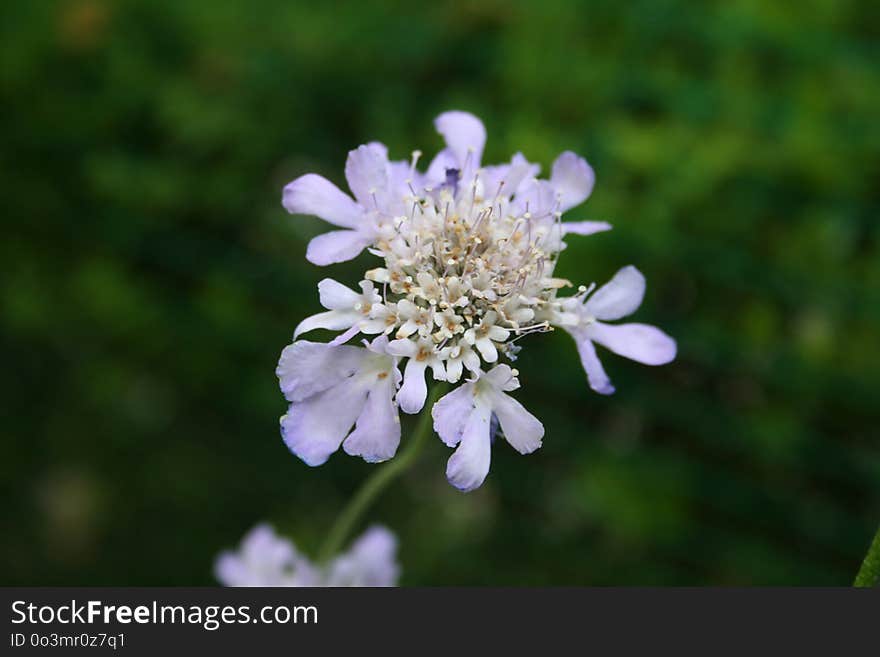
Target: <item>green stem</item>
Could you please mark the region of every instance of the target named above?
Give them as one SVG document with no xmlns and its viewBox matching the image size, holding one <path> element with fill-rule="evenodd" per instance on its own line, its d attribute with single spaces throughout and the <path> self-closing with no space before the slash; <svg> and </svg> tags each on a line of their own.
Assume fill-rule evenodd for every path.
<svg viewBox="0 0 880 657">
<path fill-rule="evenodd" d="M 368 477 L 337 518 L 326 538 L 319 553 L 319 563 L 326 563 L 340 551 L 360 518 L 378 496 L 390 483 L 411 466 L 422 449 L 432 431 L 431 409 L 446 387 L 441 384 L 435 384 L 432 389 L 421 413 L 417 427 L 405 446 L 395 458 L 377 469 Z"/>
<path fill-rule="evenodd" d="M 880 527 L 876 533 L 860 568 L 857 574 L 853 585 L 856 587 L 871 587 L 880 585 Z"/>
</svg>

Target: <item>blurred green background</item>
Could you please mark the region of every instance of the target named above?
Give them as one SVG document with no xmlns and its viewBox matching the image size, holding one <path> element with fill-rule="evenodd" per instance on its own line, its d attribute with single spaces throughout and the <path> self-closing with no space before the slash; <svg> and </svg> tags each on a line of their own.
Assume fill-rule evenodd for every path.
<svg viewBox="0 0 880 657">
<path fill-rule="evenodd" d="M 0 6 L 0 196 L 5 216 L 0 287 L 4 417 L 0 459 L 2 584 L 211 584 L 212 559 L 259 520 L 269 520 L 312 554 L 344 502 L 374 467 L 339 453 L 318 470 L 304 465 L 281 444 L 277 420 L 286 408 L 273 371 L 298 321 L 319 309 L 315 284 L 326 275 L 354 284 L 372 257 L 322 270 L 304 261 L 306 242 L 326 227 L 317 219 L 287 216 L 280 204 L 282 185 L 304 172 L 316 171 L 341 184 L 346 151 L 368 140 L 384 141 L 395 158 L 442 147 L 430 121 L 446 108 L 466 109 L 483 117 L 490 135 L 484 162 L 505 160 L 518 149 L 547 169 L 558 152 L 570 148 L 586 156 L 598 173 L 594 196 L 568 218 L 612 220 L 612 233 L 572 241 L 559 273 L 579 282 L 604 282 L 622 265 L 634 263 L 648 276 L 648 296 L 635 320 L 658 324 L 679 339 L 680 357 L 670 367 L 646 368 L 606 353 L 602 357 L 619 393 L 606 399 L 589 391 L 571 339 L 561 333 L 530 338 L 521 356 L 522 401 L 546 424 L 545 446 L 528 458 L 498 444 L 487 483 L 476 493 L 460 495 L 443 478 L 448 449 L 434 439 L 416 468 L 386 492 L 369 516 L 400 534 L 404 584 L 849 584 L 880 518 L 880 226 L 880 78 L 877 3 L 840 0 L 703 2 L 678 1 L 362 3 L 21 0 Z"/>
</svg>

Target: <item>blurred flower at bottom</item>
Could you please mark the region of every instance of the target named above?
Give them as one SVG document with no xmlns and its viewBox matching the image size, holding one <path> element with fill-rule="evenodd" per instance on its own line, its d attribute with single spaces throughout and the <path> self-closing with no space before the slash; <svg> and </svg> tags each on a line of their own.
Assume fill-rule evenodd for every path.
<svg viewBox="0 0 880 657">
<path fill-rule="evenodd" d="M 225 551 L 218 556 L 214 570 L 217 580 L 226 587 L 388 587 L 397 585 L 400 569 L 396 559 L 397 539 L 391 531 L 381 526 L 371 526 L 354 542 L 349 550 L 337 556 L 324 566 L 315 564 L 297 550 L 292 541 L 277 534 L 271 526 L 263 523 L 256 526 L 244 537 L 237 551 Z"/>
</svg>

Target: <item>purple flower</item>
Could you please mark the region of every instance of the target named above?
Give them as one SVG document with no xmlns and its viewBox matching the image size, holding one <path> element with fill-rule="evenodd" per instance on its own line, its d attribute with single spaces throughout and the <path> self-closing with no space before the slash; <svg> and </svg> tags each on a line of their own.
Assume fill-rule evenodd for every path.
<svg viewBox="0 0 880 657">
<path fill-rule="evenodd" d="M 282 391 L 291 403 L 287 414 L 281 418 L 281 435 L 291 451 L 311 466 L 321 465 L 342 445 L 347 454 L 364 458 L 367 462 L 382 462 L 394 456 L 400 441 L 400 423 L 394 397 L 401 378 L 394 358 L 386 353 L 388 339 L 381 335 L 365 348 L 344 345 L 338 346 L 302 341 L 295 342 L 283 350 L 277 370 Z"/>
<path fill-rule="evenodd" d="M 251 530 L 243 539 L 237 552 L 227 551 L 220 554 L 216 560 L 214 570 L 217 580 L 225 586 L 234 587 L 309 586 L 315 586 L 320 580 L 319 574 L 307 559 L 298 553 L 292 542 L 277 535 L 269 524 L 260 524 Z"/>
<path fill-rule="evenodd" d="M 675 358 L 675 342 L 657 328 L 640 324 L 609 325 L 639 307 L 644 291 L 644 279 L 636 269 L 628 267 L 589 299 L 587 289 L 566 298 L 560 292 L 573 284 L 553 272 L 570 235 L 588 236 L 612 228 L 606 221 L 563 221 L 563 215 L 590 198 L 596 174 L 584 158 L 566 150 L 553 161 L 549 179 L 539 179 L 540 167 L 518 152 L 505 164 L 483 165 L 482 157 L 487 135 L 481 120 L 467 112 L 451 111 L 438 116 L 434 125 L 446 143 L 422 174 L 417 167 L 422 153 L 414 151 L 409 161 L 390 161 L 386 147 L 374 141 L 349 152 L 345 173 L 353 199 L 319 176 L 305 174 L 285 187 L 283 205 L 292 213 L 315 214 L 342 229 L 313 239 L 306 258 L 319 265 L 351 259 L 365 249 L 383 262 L 365 272 L 356 291 L 327 277 L 317 286 L 323 311 L 301 321 L 293 338 L 318 328 L 339 332 L 329 345 L 297 341 L 285 350 L 277 371 L 291 410 L 282 419 L 282 435 L 292 451 L 310 465 L 322 464 L 341 444 L 347 452 L 375 462 L 393 457 L 400 440 L 398 409 L 410 414 L 422 411 L 428 395 L 427 369 L 435 380 L 459 385 L 432 409 L 436 430 L 447 444 L 458 447 L 448 462 L 447 477 L 458 489 L 471 490 L 482 483 L 489 469 L 492 426 L 499 425 L 505 438 L 522 454 L 539 448 L 544 427 L 506 393 L 518 387 L 515 371 L 501 361 L 514 362 L 526 336 L 563 328 L 574 336 L 592 388 L 606 395 L 614 390 L 597 357 L 594 342 L 642 363 L 662 364 Z M 359 334 L 377 336 L 367 350 L 344 345 Z M 460 384 L 466 370 L 475 377 Z"/>
<path fill-rule="evenodd" d="M 395 587 L 401 570 L 396 560 L 397 540 L 391 531 L 381 526 L 372 526 L 353 544 L 349 551 L 336 558 L 327 568 L 326 586 L 343 587 Z"/>
<path fill-rule="evenodd" d="M 473 490 L 482 484 L 489 471 L 491 451 L 491 430 L 493 415 L 497 420 L 505 438 L 520 454 L 529 454 L 540 447 L 544 433 L 543 425 L 517 401 L 505 393 L 519 389 L 518 373 L 506 365 L 498 365 L 491 370 L 462 385 L 439 400 L 432 410 L 435 430 L 446 445 L 457 448 L 448 461 L 446 475 L 451 484 L 465 492 Z"/>
<path fill-rule="evenodd" d="M 589 292 L 563 300 L 563 311 L 558 314 L 558 324 L 572 335 L 576 342 L 580 357 L 591 387 L 600 394 L 613 394 L 615 390 L 597 356 L 594 343 L 599 344 L 620 355 L 647 365 L 662 365 L 670 362 L 675 358 L 677 350 L 676 343 L 672 338 L 656 327 L 638 323 L 613 325 L 604 322 L 617 320 L 632 314 L 642 303 L 646 286 L 644 277 L 634 266 L 627 266 L 618 271 L 611 281 L 589 296 Z"/>
</svg>

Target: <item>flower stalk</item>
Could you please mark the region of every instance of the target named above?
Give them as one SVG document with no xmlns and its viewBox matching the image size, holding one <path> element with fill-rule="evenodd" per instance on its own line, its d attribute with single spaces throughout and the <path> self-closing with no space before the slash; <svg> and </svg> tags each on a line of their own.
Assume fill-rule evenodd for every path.
<svg viewBox="0 0 880 657">
<path fill-rule="evenodd" d="M 362 516 L 385 488 L 414 463 L 425 445 L 432 430 L 431 408 L 445 390 L 446 385 L 439 383 L 434 385 L 429 394 L 429 402 L 422 411 L 413 435 L 404 449 L 392 460 L 385 465 L 376 469 L 364 482 L 339 515 L 324 541 L 318 556 L 319 563 L 325 563 L 340 551 Z"/>
<path fill-rule="evenodd" d="M 880 585 L 880 527 L 876 533 L 854 581 L 853 587 L 871 587 Z"/>
</svg>

